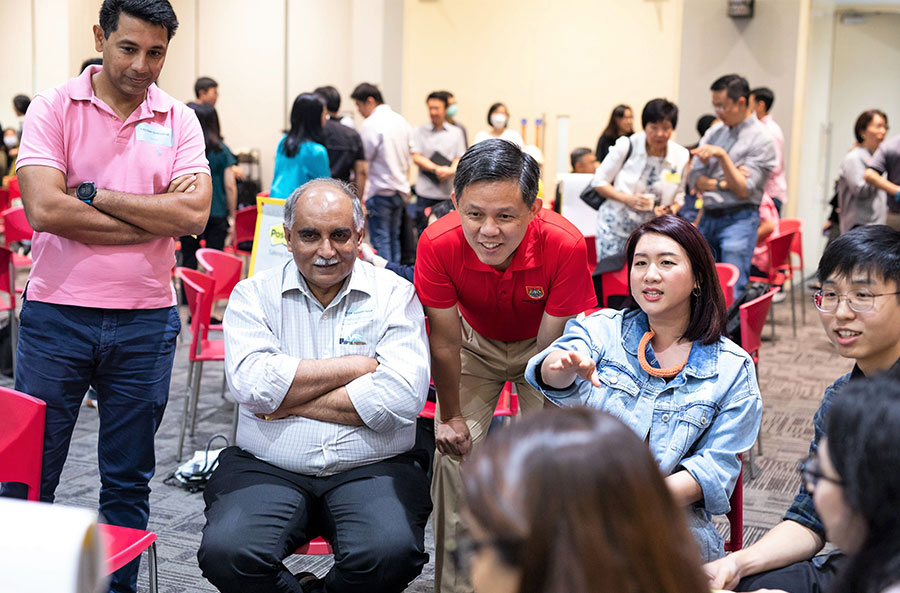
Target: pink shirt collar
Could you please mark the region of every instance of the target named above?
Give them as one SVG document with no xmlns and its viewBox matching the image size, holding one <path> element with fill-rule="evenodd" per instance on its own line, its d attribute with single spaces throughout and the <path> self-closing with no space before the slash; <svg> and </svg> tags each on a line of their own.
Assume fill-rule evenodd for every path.
<svg viewBox="0 0 900 593">
<path fill-rule="evenodd" d="M 109 108 L 105 103 L 96 96 L 91 84 L 91 77 L 103 67 L 94 65 L 89 67 L 79 76 L 70 80 L 67 85 L 68 94 L 72 100 L 81 100 L 94 101 Z M 147 90 L 145 99 L 140 105 L 137 119 L 143 119 L 152 117 L 154 112 L 164 113 L 170 111 L 174 105 L 174 100 L 169 96 L 159 91 L 156 83 L 152 83 Z"/>
</svg>

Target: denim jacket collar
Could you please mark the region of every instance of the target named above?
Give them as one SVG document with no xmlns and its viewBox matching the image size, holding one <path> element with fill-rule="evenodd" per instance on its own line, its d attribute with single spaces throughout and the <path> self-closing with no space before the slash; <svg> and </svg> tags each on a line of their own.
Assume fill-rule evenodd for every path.
<svg viewBox="0 0 900 593">
<path fill-rule="evenodd" d="M 705 345 L 695 341 L 692 346 L 687 362 L 683 370 L 684 373 L 699 379 L 707 379 L 717 375 L 720 341 L 710 345 Z M 640 340 L 649 329 L 649 324 L 646 314 L 642 311 L 628 311 L 623 317 L 622 326 L 623 346 L 628 353 L 636 357 Z"/>
</svg>

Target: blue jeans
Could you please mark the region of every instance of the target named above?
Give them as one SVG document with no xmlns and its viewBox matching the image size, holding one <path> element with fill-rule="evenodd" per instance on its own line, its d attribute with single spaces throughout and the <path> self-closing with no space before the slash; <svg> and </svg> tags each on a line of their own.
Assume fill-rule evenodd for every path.
<svg viewBox="0 0 900 593">
<path fill-rule="evenodd" d="M 149 483 L 155 471 L 154 437 L 167 403 L 176 340 L 181 324 L 176 307 L 142 310 L 113 310 L 60 305 L 23 300 L 17 352 L 16 389 L 45 401 L 47 405 L 40 501 L 52 502 L 67 455 L 72 434 L 85 392 L 91 384 L 98 392 L 99 420 L 98 456 L 101 481 L 99 510 L 105 523 L 140 529 L 146 529 L 149 515 Z M 136 591 L 139 558 L 114 573 L 109 591 L 119 592 Z"/>
<path fill-rule="evenodd" d="M 400 238 L 403 210 L 405 203 L 401 193 L 396 192 L 388 195 L 375 194 L 366 201 L 366 208 L 368 212 L 367 221 L 370 242 L 379 255 L 390 262 L 401 262 L 401 247 Z"/>
<path fill-rule="evenodd" d="M 740 276 L 734 288 L 735 299 L 739 297 L 743 292 L 748 281 L 753 253 L 756 244 L 759 221 L 759 213 L 757 208 L 749 208 L 719 217 L 713 217 L 705 213 L 701 218 L 698 228 L 707 241 L 717 262 L 734 264 L 738 269 Z"/>
</svg>

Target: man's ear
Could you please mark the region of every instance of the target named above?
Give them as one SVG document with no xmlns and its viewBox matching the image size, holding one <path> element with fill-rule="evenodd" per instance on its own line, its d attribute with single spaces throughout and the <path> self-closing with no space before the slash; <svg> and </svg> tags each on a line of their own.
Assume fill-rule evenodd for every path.
<svg viewBox="0 0 900 593">
<path fill-rule="evenodd" d="M 99 25 L 93 25 L 93 32 L 95 44 L 95 50 L 102 53 L 103 49 L 103 44 L 106 39 L 105 35 L 102 29 Z"/>
<path fill-rule="evenodd" d="M 541 198 L 536 198 L 531 206 L 529 210 L 532 215 L 537 215 L 542 208 L 543 207 L 543 203 Z"/>
<path fill-rule="evenodd" d="M 286 225 L 282 225 L 284 230 L 284 237 L 287 248 L 290 253 L 293 254 L 291 239 L 291 231 Z"/>
<path fill-rule="evenodd" d="M 460 209 L 459 208 L 455 191 L 452 191 L 451 194 L 450 198 L 453 205 L 456 210 Z"/>
</svg>

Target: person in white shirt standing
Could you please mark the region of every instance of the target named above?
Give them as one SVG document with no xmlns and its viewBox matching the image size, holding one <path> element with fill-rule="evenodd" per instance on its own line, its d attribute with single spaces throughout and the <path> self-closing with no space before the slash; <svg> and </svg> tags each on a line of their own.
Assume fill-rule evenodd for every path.
<svg viewBox="0 0 900 593">
<path fill-rule="evenodd" d="M 787 195 L 787 186 L 784 168 L 784 137 L 782 129 L 773 118 L 770 113 L 775 96 L 772 90 L 766 87 L 758 87 L 750 92 L 750 105 L 759 120 L 771 133 L 775 146 L 777 161 L 764 187 L 764 191 L 773 201 L 777 210 L 779 217 L 783 216 L 783 209 Z"/>
<path fill-rule="evenodd" d="M 406 120 L 384 103 L 380 89 L 369 83 L 360 83 L 351 94 L 359 112 L 365 119 L 360 129 L 360 135 L 369 169 L 368 183 L 364 194 L 370 243 L 380 256 L 391 262 L 401 262 L 401 245 L 400 240 L 403 210 L 408 199 L 410 188 L 408 177 L 411 157 L 412 129 Z"/>
<path fill-rule="evenodd" d="M 432 507 L 427 474 L 429 455 L 416 445 L 416 417 L 424 406 L 429 385 L 430 367 L 423 309 L 412 285 L 392 272 L 357 259 L 365 215 L 352 187 L 334 179 L 316 179 L 295 190 L 285 203 L 285 239 L 293 258 L 282 267 L 266 270 L 240 282 L 232 293 L 224 320 L 226 377 L 240 409 L 236 445 L 225 449 L 204 492 L 206 520 L 198 558 L 204 576 L 223 593 L 258 591 L 401 592 L 419 575 L 428 558 L 424 545 L 424 530 Z M 308 572 L 293 577 L 281 560 L 319 534 L 332 544 L 336 563 L 321 581 Z"/>
</svg>

